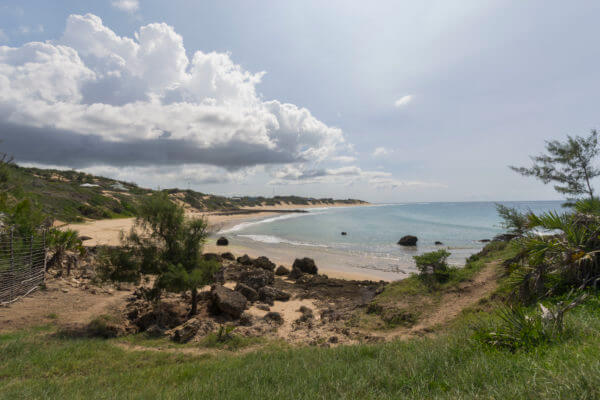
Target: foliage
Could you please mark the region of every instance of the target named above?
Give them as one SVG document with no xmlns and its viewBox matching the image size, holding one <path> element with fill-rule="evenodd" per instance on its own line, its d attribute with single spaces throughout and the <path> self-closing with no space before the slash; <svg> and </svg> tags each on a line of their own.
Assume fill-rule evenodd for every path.
<svg viewBox="0 0 600 400">
<path fill-rule="evenodd" d="M 69 229 L 65 230 L 53 229 L 48 232 L 47 243 L 48 248 L 55 253 L 54 254 L 47 264 L 47 268 L 61 266 L 67 251 L 73 251 L 81 254 L 85 251 L 77 231 Z M 68 276 L 70 273 L 70 265 L 69 263 L 67 274 Z"/>
<path fill-rule="evenodd" d="M 590 199 L 594 199 L 594 191 L 590 182 L 593 178 L 600 175 L 600 170 L 593 165 L 593 161 L 600 151 L 598 140 L 598 133 L 593 129 L 588 137 L 568 136 L 566 142 L 554 141 L 546 142 L 547 154 L 531 157 L 534 163 L 531 168 L 510 166 L 513 170 L 525 176 L 533 176 L 545 183 L 555 182 L 555 190 L 566 195 L 577 198 L 582 195 L 587 195 Z"/>
<path fill-rule="evenodd" d="M 448 280 L 450 276 L 449 268 L 447 262 L 447 258 L 451 255 L 446 249 L 441 249 L 436 251 L 425 253 L 419 256 L 413 256 L 417 268 L 420 272 L 419 276 L 427 281 L 433 280 L 435 282 L 444 282 Z"/>
<path fill-rule="evenodd" d="M 574 211 L 581 214 L 593 214 L 600 215 L 600 199 L 596 198 L 591 199 L 582 199 L 572 204 Z"/>
<path fill-rule="evenodd" d="M 502 228 L 507 229 L 509 233 L 519 236 L 522 236 L 528 229 L 528 219 L 527 214 L 523 213 L 519 211 L 515 208 L 508 207 L 504 205 L 497 203 L 496 205 L 496 209 L 499 215 L 503 221 L 501 224 Z"/>
<path fill-rule="evenodd" d="M 219 267 L 217 262 L 204 260 L 202 256 L 202 246 L 207 235 L 205 219 L 184 219 L 184 209 L 171 201 L 167 192 L 158 192 L 142 201 L 136 223 L 127 237 L 123 237 L 124 249 L 104 258 L 106 263 L 104 276 L 114 279 L 124 279 L 128 281 L 138 281 L 142 274 L 156 274 L 155 287 L 157 294 L 160 290 L 177 291 L 191 291 L 192 296 L 190 315 L 197 313 L 197 288 L 212 282 Z"/>
</svg>

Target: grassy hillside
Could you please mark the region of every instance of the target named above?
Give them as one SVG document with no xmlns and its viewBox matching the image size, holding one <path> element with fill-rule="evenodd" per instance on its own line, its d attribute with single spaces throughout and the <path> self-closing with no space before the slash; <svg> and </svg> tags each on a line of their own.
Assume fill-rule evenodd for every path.
<svg viewBox="0 0 600 400">
<path fill-rule="evenodd" d="M 18 200 L 28 197 L 36 201 L 46 213 L 60 220 L 71 222 L 81 221 L 86 218 L 93 219 L 118 218 L 135 216 L 137 205 L 142 198 L 154 191 L 150 189 L 140 188 L 136 184 L 88 174 L 72 170 L 67 171 L 11 166 L 7 184 L 9 195 Z M 229 210 L 250 206 L 268 205 L 273 206 L 284 203 L 299 205 L 322 204 L 331 204 L 335 201 L 351 204 L 361 202 L 353 199 L 344 200 L 305 198 L 294 196 L 276 196 L 272 198 L 258 197 L 247 197 L 231 198 L 207 194 L 191 190 L 167 189 L 172 198 L 182 202 L 184 206 L 202 211 Z"/>
<path fill-rule="evenodd" d="M 600 296 L 590 291 L 590 299 L 566 315 L 566 334 L 551 343 L 514 350 L 489 345 L 477 339 L 475 332 L 478 325 L 495 321 L 494 302 L 485 301 L 463 312 L 457 319 L 434 336 L 386 343 L 327 348 L 315 347 L 297 347 L 277 341 L 232 346 L 235 350 L 217 350 L 212 342 L 180 345 L 161 339 L 147 339 L 143 336 L 108 339 L 74 337 L 59 333 L 54 325 L 0 335 L 0 398 L 216 398 L 239 399 L 257 398 L 282 399 L 356 399 L 484 399 L 525 398 L 548 399 L 590 399 L 600 397 Z M 441 290 L 449 289 L 483 268 L 485 263 L 510 256 L 510 250 L 504 248 L 473 259 L 467 271 L 457 273 Z M 381 301 L 410 297 L 411 280 L 389 286 Z M 422 300 L 427 291 L 418 286 L 413 289 L 414 295 Z"/>
</svg>

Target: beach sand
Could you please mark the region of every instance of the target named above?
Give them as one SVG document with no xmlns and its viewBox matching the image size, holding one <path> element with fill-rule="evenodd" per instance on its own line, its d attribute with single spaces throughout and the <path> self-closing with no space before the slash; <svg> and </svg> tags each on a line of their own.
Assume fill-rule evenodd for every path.
<svg viewBox="0 0 600 400">
<path fill-rule="evenodd" d="M 364 280 L 384 280 L 388 281 L 401 279 L 407 276 L 406 271 L 390 272 L 358 267 L 358 265 L 368 266 L 374 262 L 368 257 L 339 252 L 324 251 L 318 248 L 297 246 L 282 244 L 269 244 L 251 241 L 240 241 L 230 237 L 230 246 L 216 246 L 216 239 L 219 231 L 243 222 L 259 220 L 276 214 L 267 210 L 290 210 L 306 208 L 337 207 L 348 207 L 353 205 L 342 203 L 337 203 L 332 205 L 316 204 L 302 206 L 285 204 L 276 206 L 247 207 L 246 209 L 262 211 L 250 214 L 219 215 L 220 211 L 207 213 L 189 212 L 185 214 L 191 217 L 203 217 L 207 219 L 211 234 L 205 245 L 205 252 L 220 253 L 228 251 L 233 253 L 236 257 L 247 253 L 250 257 L 266 256 L 278 265 L 283 265 L 290 268 L 296 258 L 309 257 L 313 258 L 317 264 L 320 272 L 336 278 Z M 121 232 L 128 233 L 135 222 L 135 218 L 116 219 L 99 220 L 63 225 L 64 228 L 77 230 L 81 236 L 87 236 L 92 238 L 84 242 L 85 246 L 108 245 L 120 245 Z"/>
</svg>

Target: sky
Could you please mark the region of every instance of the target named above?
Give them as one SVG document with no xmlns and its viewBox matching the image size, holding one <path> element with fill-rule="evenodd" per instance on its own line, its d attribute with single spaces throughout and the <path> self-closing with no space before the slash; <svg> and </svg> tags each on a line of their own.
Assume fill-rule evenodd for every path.
<svg viewBox="0 0 600 400">
<path fill-rule="evenodd" d="M 225 195 L 292 195 L 362 199 L 377 202 L 525 200 L 562 199 L 551 187 L 511 171 L 508 165 L 530 166 L 529 156 L 542 152 L 546 140 L 563 139 L 568 135 L 583 135 L 600 126 L 599 44 L 596 26 L 600 11 L 598 1 L 405 1 L 248 1 L 122 0 L 68 1 L 0 0 L 0 151 L 13 154 L 19 164 L 47 168 L 75 169 L 158 188 L 178 187 Z"/>
</svg>

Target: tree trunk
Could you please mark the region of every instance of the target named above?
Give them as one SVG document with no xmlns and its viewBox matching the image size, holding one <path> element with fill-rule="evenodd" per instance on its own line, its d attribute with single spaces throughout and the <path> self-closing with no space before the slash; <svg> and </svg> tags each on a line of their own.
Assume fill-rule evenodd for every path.
<svg viewBox="0 0 600 400">
<path fill-rule="evenodd" d="M 197 308 L 198 296 L 197 289 L 195 288 L 193 288 L 191 292 L 191 305 L 190 316 L 193 316 L 197 314 Z"/>
</svg>

